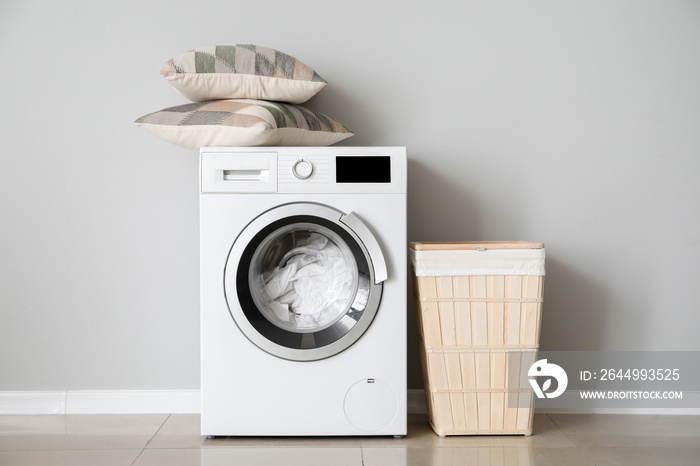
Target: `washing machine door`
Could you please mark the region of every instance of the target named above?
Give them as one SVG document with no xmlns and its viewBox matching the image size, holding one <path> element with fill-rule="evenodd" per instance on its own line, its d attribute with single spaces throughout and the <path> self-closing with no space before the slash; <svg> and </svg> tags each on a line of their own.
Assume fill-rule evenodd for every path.
<svg viewBox="0 0 700 466">
<path fill-rule="evenodd" d="M 353 213 L 346 214 L 328 206 L 314 203 L 293 203 L 279 206 L 262 214 L 245 227 L 232 246 L 225 269 L 225 292 L 229 310 L 237 326 L 252 343 L 272 355 L 289 360 L 308 361 L 326 358 L 342 352 L 358 340 L 370 326 L 377 312 L 381 299 L 383 283 L 387 278 L 386 262 L 376 239 L 365 224 Z"/>
</svg>

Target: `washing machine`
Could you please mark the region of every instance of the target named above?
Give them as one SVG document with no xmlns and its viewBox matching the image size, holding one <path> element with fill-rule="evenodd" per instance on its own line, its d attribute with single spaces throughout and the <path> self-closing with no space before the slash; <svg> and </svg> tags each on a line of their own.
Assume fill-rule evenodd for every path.
<svg viewBox="0 0 700 466">
<path fill-rule="evenodd" d="M 259 147 L 255 148 L 204 148 L 200 149 L 201 327 L 201 434 L 208 436 L 402 436 L 406 434 L 406 277 L 406 153 L 403 147 Z"/>
</svg>

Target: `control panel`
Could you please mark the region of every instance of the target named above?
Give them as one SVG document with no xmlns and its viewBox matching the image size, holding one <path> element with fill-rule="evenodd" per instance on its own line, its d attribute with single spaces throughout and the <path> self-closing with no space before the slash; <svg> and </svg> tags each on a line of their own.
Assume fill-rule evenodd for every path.
<svg viewBox="0 0 700 466">
<path fill-rule="evenodd" d="M 224 193 L 389 193 L 406 193 L 405 179 L 406 166 L 405 147 L 372 148 L 368 147 L 332 147 L 255 147 L 251 148 L 200 148 L 201 174 L 201 192 Z"/>
</svg>

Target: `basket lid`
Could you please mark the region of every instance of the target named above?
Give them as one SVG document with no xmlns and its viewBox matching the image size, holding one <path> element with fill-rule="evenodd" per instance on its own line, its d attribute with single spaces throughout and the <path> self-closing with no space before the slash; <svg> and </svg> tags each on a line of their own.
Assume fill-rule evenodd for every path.
<svg viewBox="0 0 700 466">
<path fill-rule="evenodd" d="M 458 242 L 410 242 L 410 248 L 421 251 L 456 250 L 471 250 L 484 249 L 488 250 L 499 249 L 544 249 L 544 243 L 531 242 L 525 241 L 462 241 Z"/>
</svg>

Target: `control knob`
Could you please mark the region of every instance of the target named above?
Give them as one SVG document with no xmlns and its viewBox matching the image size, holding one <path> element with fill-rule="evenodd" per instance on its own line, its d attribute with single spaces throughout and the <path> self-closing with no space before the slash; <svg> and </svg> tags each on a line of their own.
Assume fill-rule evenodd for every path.
<svg viewBox="0 0 700 466">
<path fill-rule="evenodd" d="M 313 171 L 313 165 L 308 160 L 300 159 L 293 164 L 292 171 L 293 175 L 299 180 L 303 180 L 308 179 L 312 175 Z"/>
</svg>

